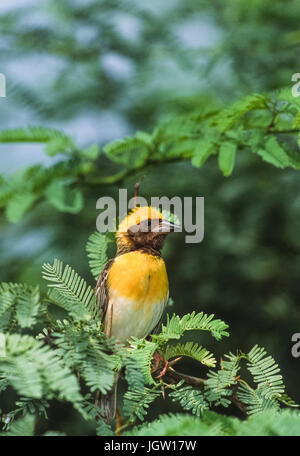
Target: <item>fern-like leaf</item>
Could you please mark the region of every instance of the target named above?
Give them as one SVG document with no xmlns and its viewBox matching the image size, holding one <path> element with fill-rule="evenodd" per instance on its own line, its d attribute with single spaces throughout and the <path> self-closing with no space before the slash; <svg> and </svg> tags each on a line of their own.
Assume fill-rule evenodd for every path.
<svg viewBox="0 0 300 456">
<path fill-rule="evenodd" d="M 24 284 L 2 283 L 0 286 L 0 317 L 1 321 L 0 326 L 0 330 L 4 331 L 15 324 L 20 326 L 20 328 L 32 328 L 37 321 L 37 316 L 42 307 L 40 300 L 40 296 L 39 287 L 28 286 Z"/>
<path fill-rule="evenodd" d="M 160 396 L 161 393 L 154 388 L 152 389 L 145 387 L 143 390 L 130 390 L 126 392 L 124 396 L 124 400 L 123 411 L 124 415 L 130 417 L 131 422 L 134 418 L 136 415 L 142 421 L 147 412 L 147 410 L 150 405 L 156 398 Z"/>
<path fill-rule="evenodd" d="M 107 248 L 109 240 L 106 235 L 98 232 L 94 232 L 93 234 L 89 236 L 88 241 L 86 245 L 86 250 L 88 255 L 91 272 L 95 279 L 97 279 L 108 260 L 107 253 Z"/>
<path fill-rule="evenodd" d="M 138 368 L 143 376 L 143 380 L 144 384 L 154 384 L 155 382 L 152 377 L 151 372 L 151 364 L 153 357 L 154 352 L 157 350 L 158 346 L 156 343 L 143 339 L 142 340 L 133 337 L 130 342 L 130 348 L 128 349 L 129 355 L 133 357 Z"/>
<path fill-rule="evenodd" d="M 65 153 L 70 151 L 74 149 L 74 143 L 68 136 L 61 132 L 57 130 L 48 128 L 40 127 L 30 127 L 26 128 L 23 128 L 4 130 L 0 133 L 0 143 L 21 142 L 28 142 L 47 143 L 46 153 L 52 156 L 58 153 Z"/>
<path fill-rule="evenodd" d="M 104 153 L 113 161 L 129 166 L 134 168 L 142 166 L 145 162 L 149 154 L 150 149 L 149 145 L 148 136 L 145 142 L 145 136 L 140 134 L 135 137 L 128 137 L 121 140 L 118 140 L 108 144 L 103 148 Z"/>
<path fill-rule="evenodd" d="M 164 358 L 168 360 L 174 357 L 181 356 L 188 356 L 209 367 L 215 367 L 216 361 L 213 355 L 207 350 L 196 343 L 191 342 L 187 342 L 184 344 L 168 345 L 163 349 L 162 353 Z"/>
<path fill-rule="evenodd" d="M 229 326 L 221 320 L 217 319 L 214 320 L 214 314 L 208 315 L 201 312 L 200 313 L 192 312 L 191 314 L 187 314 L 181 318 L 174 314 L 170 319 L 167 315 L 167 324 L 162 326 L 162 330 L 160 334 L 156 335 L 152 335 L 152 339 L 157 342 L 162 343 L 166 342 L 170 339 L 178 339 L 182 336 L 185 331 L 190 330 L 203 330 L 208 331 L 218 340 L 224 336 L 228 336 L 229 334 L 226 330 Z"/>
<path fill-rule="evenodd" d="M 258 347 L 256 344 L 247 355 L 248 363 L 247 365 L 249 370 L 253 376 L 255 384 L 257 382 L 258 387 L 262 387 L 266 386 L 266 398 L 270 399 L 279 396 L 284 393 L 285 388 L 283 383 L 282 376 L 280 373 L 280 369 L 273 358 L 270 356 L 265 357 L 266 353 L 265 348 Z"/>
<path fill-rule="evenodd" d="M 231 353 L 225 356 L 228 360 L 222 362 L 221 369 L 216 372 L 210 370 L 207 375 L 207 379 L 204 385 L 204 395 L 206 399 L 210 402 L 214 402 L 218 405 L 222 405 L 226 408 L 230 403 L 229 398 L 232 394 L 231 386 L 236 384 L 236 380 L 237 374 L 239 370 L 239 362 L 240 358 Z"/>
<path fill-rule="evenodd" d="M 268 95 L 253 94 L 248 96 L 243 99 L 238 101 L 232 106 L 224 110 L 217 114 L 216 118 L 216 122 L 218 127 L 221 132 L 225 132 L 231 128 L 235 122 L 248 112 L 255 109 L 264 109 L 267 107 Z"/>
<path fill-rule="evenodd" d="M 267 398 L 265 393 L 265 387 L 259 387 L 256 389 L 251 388 L 248 384 L 240 383 L 238 389 L 237 393 L 238 397 L 247 407 L 247 414 L 251 415 L 257 413 L 261 412 L 270 408 L 275 409 L 279 408 L 278 402 L 274 399 Z"/>
<path fill-rule="evenodd" d="M 145 385 L 144 384 L 144 377 L 140 369 L 140 367 L 136 361 L 134 357 L 134 351 L 131 355 L 127 356 L 127 357 L 124 364 L 126 365 L 125 377 L 128 384 L 128 389 L 132 391 L 142 391 Z"/>
<path fill-rule="evenodd" d="M 72 402 L 75 407 L 83 413 L 81 406 L 82 397 L 79 390 L 79 386 L 76 377 L 71 371 L 63 362 L 56 351 L 47 346 L 43 346 L 41 342 L 36 340 L 32 336 L 13 334 L 8 335 L 3 335 L 5 344 L 0 359 L 0 371 L 10 384 L 20 395 L 32 398 L 41 399 L 51 399 L 54 397 Z"/>
<path fill-rule="evenodd" d="M 200 416 L 204 410 L 206 410 L 210 407 L 202 392 L 201 391 L 190 386 L 186 386 L 184 387 L 178 388 L 174 391 L 169 394 L 173 401 L 179 401 L 184 410 L 190 410 L 194 415 Z"/>
<path fill-rule="evenodd" d="M 115 379 L 115 374 L 113 370 L 115 366 L 114 358 L 103 351 L 97 341 L 91 339 L 86 353 L 85 359 L 82 366 L 81 371 L 84 378 L 91 391 L 99 390 L 103 393 L 105 393 L 111 389 L 114 383 Z"/>
<path fill-rule="evenodd" d="M 84 279 L 82 278 L 68 265 L 64 267 L 60 260 L 55 259 L 53 265 L 47 264 L 43 264 L 43 278 L 50 282 L 48 286 L 54 290 L 49 295 L 49 299 L 53 302 L 67 310 L 73 318 L 81 320 L 87 320 L 91 318 L 96 311 L 96 301 L 93 289 L 87 285 Z"/>
</svg>

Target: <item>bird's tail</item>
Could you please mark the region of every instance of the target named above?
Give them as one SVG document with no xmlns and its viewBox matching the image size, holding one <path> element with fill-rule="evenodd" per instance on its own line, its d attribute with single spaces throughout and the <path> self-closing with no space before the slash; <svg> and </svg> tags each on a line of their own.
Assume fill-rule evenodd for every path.
<svg viewBox="0 0 300 456">
<path fill-rule="evenodd" d="M 112 388 L 108 393 L 104 394 L 100 394 L 99 400 L 98 403 L 100 410 L 100 415 L 105 421 L 109 423 L 114 419 L 116 414 L 117 396 L 117 391 L 118 375 L 116 375 L 115 382 Z"/>
</svg>

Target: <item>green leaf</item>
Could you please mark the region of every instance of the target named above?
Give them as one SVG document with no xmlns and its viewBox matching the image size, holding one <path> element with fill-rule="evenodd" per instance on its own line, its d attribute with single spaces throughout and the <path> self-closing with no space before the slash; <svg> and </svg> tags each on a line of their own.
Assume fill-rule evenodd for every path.
<svg viewBox="0 0 300 456">
<path fill-rule="evenodd" d="M 38 195 L 27 191 L 23 191 L 23 192 L 17 193 L 7 202 L 5 213 L 7 218 L 9 222 L 15 223 L 19 222 L 23 216 L 33 205 L 39 197 Z"/>
<path fill-rule="evenodd" d="M 85 324 L 81 322 L 80 326 L 74 325 L 73 321 L 65 321 L 59 323 L 57 331 L 50 333 L 56 347 L 58 347 L 57 352 L 64 361 L 66 365 L 72 369 L 77 371 L 92 391 L 100 390 L 104 394 L 111 389 L 116 379 L 116 370 L 119 360 L 117 354 L 110 354 L 112 348 L 111 343 L 102 332 L 101 322 L 90 321 Z"/>
<path fill-rule="evenodd" d="M 106 145 L 103 149 L 104 153 L 113 161 L 121 164 L 135 168 L 142 166 L 146 161 L 150 151 L 148 143 L 144 139 L 141 139 L 141 134 L 139 134 L 139 137 L 128 137 L 121 140 L 118 140 Z"/>
<path fill-rule="evenodd" d="M 290 107 L 294 108 L 294 110 L 299 111 L 300 109 L 300 97 L 294 97 L 292 93 L 292 91 L 290 87 L 284 87 L 282 90 L 281 88 L 277 95 L 277 100 L 284 101 L 289 104 Z"/>
<path fill-rule="evenodd" d="M 207 350 L 196 343 L 190 342 L 183 343 L 185 344 L 167 345 L 162 351 L 163 357 L 168 360 L 174 357 L 183 356 L 188 356 L 209 367 L 213 367 L 216 365 L 216 361 L 212 354 Z"/>
<path fill-rule="evenodd" d="M 236 384 L 236 380 L 237 374 L 240 368 L 239 365 L 240 358 L 230 353 L 229 355 L 225 355 L 226 361 L 224 360 L 221 365 L 221 368 L 217 372 L 210 370 L 207 375 L 207 379 L 204 385 L 204 395 L 206 399 L 210 402 L 214 402 L 218 405 L 221 405 L 227 408 L 230 403 L 229 397 L 232 395 L 232 391 L 231 386 Z"/>
<path fill-rule="evenodd" d="M 124 396 L 124 400 L 123 411 L 124 415 L 130 417 L 131 422 L 134 418 L 135 415 L 141 420 L 143 420 L 151 403 L 158 397 L 161 395 L 161 392 L 156 390 L 155 387 L 151 389 L 146 387 L 142 391 L 140 390 L 127 391 Z"/>
<path fill-rule="evenodd" d="M 127 436 L 169 436 L 186 436 L 189 438 L 192 436 L 205 436 L 212 435 L 214 436 L 223 435 L 221 422 L 215 418 L 221 416 L 216 413 L 212 424 L 207 424 L 203 418 L 194 417 L 187 413 L 183 414 L 176 413 L 178 414 L 160 414 L 158 418 L 151 422 L 144 422 L 141 426 L 137 426 L 123 434 Z M 208 412 L 204 412 L 205 415 Z"/>
<path fill-rule="evenodd" d="M 293 122 L 293 128 L 297 129 L 298 128 L 300 127 L 300 110 L 296 115 Z"/>
<path fill-rule="evenodd" d="M 260 155 L 263 159 L 263 160 L 275 166 L 280 168 L 284 168 L 288 166 L 292 166 L 292 164 L 289 156 L 278 142 L 278 140 L 273 136 L 267 140 L 265 145 L 265 149 L 259 149 L 256 154 Z"/>
<path fill-rule="evenodd" d="M 248 368 L 253 376 L 255 383 L 257 383 L 258 387 L 266 387 L 265 394 L 266 398 L 272 398 L 277 397 L 283 394 L 285 389 L 279 367 L 271 356 L 265 356 L 266 352 L 264 348 L 259 347 L 255 345 L 250 352 L 246 355 L 248 360 Z"/>
<path fill-rule="evenodd" d="M 223 142 L 221 145 L 219 154 L 218 158 L 220 170 L 222 171 L 225 177 L 227 177 L 231 175 L 234 167 L 235 162 L 235 158 L 237 146 L 235 143 L 227 141 L 228 142 Z"/>
<path fill-rule="evenodd" d="M 144 339 L 140 339 L 132 337 L 130 341 L 130 347 L 128 350 L 128 355 L 133 357 L 137 366 L 141 373 L 143 377 L 144 384 L 156 384 L 152 377 L 151 372 L 151 364 L 153 359 L 153 355 L 159 346 L 155 343 Z"/>
<path fill-rule="evenodd" d="M 0 132 L 0 142 L 4 143 L 15 142 L 31 142 L 44 143 L 46 144 L 45 151 L 48 156 L 53 156 L 59 153 L 65 153 L 67 154 L 75 150 L 75 146 L 73 140 L 69 137 L 63 133 L 57 130 L 48 128 L 40 127 L 30 127 L 26 128 L 22 128 L 6 130 Z"/>
<path fill-rule="evenodd" d="M 193 154 L 192 160 L 192 165 L 198 168 L 202 166 L 209 157 L 215 153 L 216 153 L 216 149 L 215 144 L 208 140 L 199 140 Z"/>
<path fill-rule="evenodd" d="M 243 99 L 238 101 L 230 107 L 222 111 L 215 116 L 215 121 L 218 128 L 222 133 L 230 129 L 236 121 L 249 111 L 259 109 L 265 109 L 267 106 L 267 102 L 269 98 L 267 95 L 253 94 L 248 96 Z"/>
<path fill-rule="evenodd" d="M 8 430 L 0 433 L 0 436 L 21 436 L 19 437 L 28 436 L 32 436 L 34 435 L 35 423 L 35 416 L 28 414 L 23 417 L 22 417 L 15 421 L 10 425 Z"/>
<path fill-rule="evenodd" d="M 250 416 L 247 420 L 243 421 L 237 420 L 233 423 L 234 425 L 236 435 L 243 436 L 300 436 L 300 415 L 298 412 L 287 410 L 274 411 L 274 409 L 268 409 L 257 414 Z"/>
<path fill-rule="evenodd" d="M 149 134 L 145 132 L 141 131 L 137 131 L 136 136 L 136 138 L 140 140 L 146 144 L 150 146 L 152 145 L 152 135 Z"/>
<path fill-rule="evenodd" d="M 52 349 L 48 346 L 44 346 L 41 342 L 36 340 L 31 336 L 15 334 L 5 335 L 6 349 L 6 356 L 0 358 L 0 370 L 13 388 L 21 395 L 33 398 L 45 398 L 50 399 L 54 397 L 72 402 L 77 409 L 81 411 L 80 403 L 82 399 L 79 388 L 79 385 L 75 376 L 59 357 L 57 351 Z"/>
<path fill-rule="evenodd" d="M 256 413 L 259 413 L 263 411 L 271 408 L 275 410 L 279 409 L 279 403 L 272 398 L 267 398 L 265 392 L 265 388 L 260 386 L 256 389 L 251 388 L 248 384 L 240 383 L 237 391 L 237 395 L 240 400 L 247 406 L 247 414 L 252 415 Z"/>
<path fill-rule="evenodd" d="M 63 136 L 53 137 L 49 142 L 47 142 L 45 149 L 46 154 L 50 156 L 54 156 L 58 154 L 67 154 L 72 152 L 75 148 L 74 144 L 70 139 L 70 138 Z"/>
<path fill-rule="evenodd" d="M 174 140 L 166 148 L 163 142 L 158 150 L 159 154 L 155 156 L 161 160 L 165 158 L 171 159 L 178 158 L 189 158 L 196 154 L 199 144 L 199 139 L 182 138 L 176 139 L 176 132 L 174 132 Z M 159 153 L 162 152 L 162 154 Z"/>
<path fill-rule="evenodd" d="M 87 148 L 82 151 L 81 151 L 80 155 L 90 160 L 94 160 L 98 158 L 100 151 L 99 146 L 94 144 Z"/>
<path fill-rule="evenodd" d="M 24 284 L 2 283 L 0 287 L 0 329 L 5 330 L 10 326 L 17 324 L 22 328 L 29 328 L 33 327 L 37 320 L 37 315 L 42 309 L 40 298 L 39 287 L 28 286 Z"/>
<path fill-rule="evenodd" d="M 126 369 L 125 374 L 128 385 L 129 390 L 134 391 L 142 391 L 144 388 L 144 378 L 143 374 L 141 370 L 142 368 L 138 363 L 135 358 L 135 353 L 133 350 L 130 355 L 126 357 L 124 364 L 126 365 Z"/>
<path fill-rule="evenodd" d="M 98 416 L 97 418 L 96 435 L 99 436 L 115 436 L 115 434 L 111 427 L 111 425 L 105 422 L 102 418 Z"/>
<path fill-rule="evenodd" d="M 214 314 L 209 315 L 202 313 L 204 312 L 197 313 L 193 311 L 191 314 L 186 314 L 181 318 L 177 315 L 173 314 L 171 319 L 167 316 L 167 325 L 162 325 L 162 329 L 160 334 L 154 335 L 151 336 L 153 340 L 159 343 L 164 343 L 171 339 L 179 339 L 183 335 L 185 331 L 190 330 L 203 330 L 211 332 L 212 336 L 218 340 L 222 338 L 222 336 L 227 336 L 229 335 L 227 331 L 228 325 L 221 320 L 217 319 L 214 320 Z"/>
<path fill-rule="evenodd" d="M 18 301 L 16 307 L 16 318 L 21 328 L 32 327 L 36 323 L 36 319 L 37 315 L 40 310 L 40 298 L 39 287 L 31 288 L 28 293 L 24 292 L 18 296 Z"/>
<path fill-rule="evenodd" d="M 53 265 L 47 264 L 49 263 L 43 265 L 43 278 L 50 282 L 48 286 L 54 289 L 49 294 L 50 301 L 53 302 L 67 310 L 74 319 L 82 320 L 86 321 L 92 318 L 93 314 L 97 311 L 96 300 L 94 290 L 67 264 L 64 268 L 61 261 L 55 259 Z"/>
<path fill-rule="evenodd" d="M 15 142 L 33 142 L 46 143 L 55 140 L 63 140 L 66 142 L 72 143 L 71 142 L 70 138 L 63 133 L 57 130 L 48 128 L 40 127 L 29 127 L 25 128 L 21 128 L 4 130 L 0 132 L 0 142 L 4 143 Z"/>
<path fill-rule="evenodd" d="M 13 188 L 9 183 L 4 177 L 0 176 L 0 207 L 5 207 L 8 201 L 11 199 L 15 192 Z"/>
<path fill-rule="evenodd" d="M 186 386 L 184 387 L 178 388 L 174 391 L 169 394 L 173 401 L 179 401 L 184 410 L 190 410 L 194 415 L 200 416 L 205 409 L 206 411 L 209 407 L 208 403 L 204 397 L 203 393 L 198 389 L 195 389 L 190 386 Z"/>
<path fill-rule="evenodd" d="M 104 394 L 108 392 L 112 387 L 114 383 L 116 378 L 116 374 L 113 370 L 115 366 L 114 359 L 111 355 L 108 354 L 103 351 L 103 347 L 94 339 L 90 339 L 89 344 L 85 353 L 85 358 L 82 365 L 81 370 L 83 376 L 85 380 L 91 391 L 99 390 Z"/>
<path fill-rule="evenodd" d="M 51 431 L 47 431 L 41 435 L 47 437 L 60 436 L 66 436 L 68 435 L 64 432 L 58 431 L 53 431 L 49 430 Z"/>
<path fill-rule="evenodd" d="M 104 234 L 97 232 L 95 232 L 89 236 L 88 241 L 86 245 L 86 249 L 88 256 L 89 260 L 89 264 L 93 277 L 97 279 L 108 260 L 107 253 L 107 249 L 108 243 L 112 241 L 109 237 Z"/>
<path fill-rule="evenodd" d="M 45 195 L 50 204 L 60 211 L 74 214 L 80 212 L 83 207 L 83 197 L 81 191 L 78 189 L 74 189 L 70 188 L 71 181 L 62 181 L 58 179 L 54 179 L 51 183 L 45 190 Z"/>
</svg>

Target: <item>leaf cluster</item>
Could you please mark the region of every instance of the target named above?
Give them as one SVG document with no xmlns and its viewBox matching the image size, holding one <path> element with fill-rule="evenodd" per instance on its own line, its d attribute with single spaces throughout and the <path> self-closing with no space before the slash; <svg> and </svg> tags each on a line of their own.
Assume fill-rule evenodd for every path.
<svg viewBox="0 0 300 456">
<path fill-rule="evenodd" d="M 277 413 L 281 404 L 297 406 L 285 393 L 285 388 L 280 370 L 273 357 L 269 356 L 263 348 L 256 346 L 247 353 L 240 352 L 225 355 L 218 370 L 215 355 L 206 349 L 201 342 L 201 334 L 205 331 L 218 341 L 229 335 L 227 324 L 211 315 L 193 312 L 182 317 L 175 314 L 168 316 L 159 333 L 150 335 L 147 339 L 130 338 L 128 345 L 119 344 L 112 338 L 105 337 L 99 316 L 100 312 L 91 286 L 69 265 L 64 266 L 60 260 L 54 260 L 53 264 L 46 263 L 43 267 L 43 277 L 48 283 L 48 293 L 41 298 L 39 288 L 20 284 L 2 284 L 0 290 L 0 308 L 3 316 L 0 338 L 0 388 L 3 395 L 7 388 L 12 388 L 18 396 L 15 408 L 6 414 L 5 428 L 8 434 L 12 432 L 33 432 L 33 422 L 29 416 L 41 414 L 45 415 L 52 399 L 70 402 L 84 419 L 94 421 L 96 434 L 110 435 L 113 431 L 99 416 L 97 401 L 98 393 L 106 394 L 112 387 L 118 375 L 124 376 L 128 386 L 122 402 L 122 413 L 126 420 L 124 430 L 133 427 L 136 420 L 145 421 L 150 405 L 162 396 L 179 403 L 183 410 L 200 417 L 209 409 L 220 405 L 226 408 L 231 402 L 236 403 L 251 415 L 271 410 Z M 86 249 L 90 258 L 91 273 L 95 276 L 99 273 L 107 259 L 107 249 L 111 239 L 98 232 L 89 238 Z M 191 377 L 177 373 L 171 365 L 185 357 L 193 359 L 196 364 L 195 373 L 209 368 L 206 377 Z M 159 366 L 167 365 L 166 378 L 157 378 L 153 356 L 155 352 L 163 361 Z M 34 336 L 20 333 L 24 327 L 34 331 L 40 322 L 48 324 Z M 181 338 L 190 331 L 197 333 L 199 342 L 180 342 Z M 55 307 L 60 308 L 66 317 L 56 320 L 52 314 Z M 241 374 L 243 368 L 252 375 L 252 384 L 248 383 Z M 14 422 L 22 415 L 24 420 Z M 135 431 L 140 432 L 139 424 Z M 188 426 L 194 425 L 192 420 Z"/>
<path fill-rule="evenodd" d="M 128 176 L 147 167 L 173 161 L 190 161 L 193 166 L 199 168 L 209 159 L 217 158 L 217 163 L 224 176 L 229 177 L 234 170 L 237 154 L 243 151 L 254 154 L 275 167 L 299 169 L 300 163 L 298 143 L 299 139 L 299 119 L 300 105 L 299 98 L 293 97 L 288 87 L 271 93 L 249 95 L 229 107 L 201 106 L 195 111 L 171 117 L 155 128 L 151 134 L 139 131 L 135 136 L 129 137 L 106 144 L 101 152 L 96 144 L 84 149 L 76 145 L 73 139 L 59 131 L 41 127 L 20 128 L 0 132 L 0 143 L 16 142 L 44 144 L 46 154 L 51 156 L 60 155 L 63 159 L 49 167 L 38 165 L 32 166 L 8 178 L 2 176 L 0 180 L 0 207 L 4 210 L 9 221 L 16 222 L 37 203 L 45 200 L 57 210 L 62 212 L 77 213 L 83 208 L 84 190 L 93 186 L 120 183 Z M 120 170 L 116 173 L 106 176 L 99 175 L 98 163 L 107 158 L 118 165 Z"/>
</svg>

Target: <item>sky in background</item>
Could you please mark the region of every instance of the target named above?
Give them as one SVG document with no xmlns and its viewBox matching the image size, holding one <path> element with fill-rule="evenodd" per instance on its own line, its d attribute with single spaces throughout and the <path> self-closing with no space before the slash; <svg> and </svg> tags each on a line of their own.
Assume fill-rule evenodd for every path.
<svg viewBox="0 0 300 456">
<path fill-rule="evenodd" d="M 7 86 L 7 98 L 0 98 L 0 111 L 1 129 L 22 127 L 33 125 L 41 125 L 39 118 L 26 103 L 22 106 L 13 104 L 9 96 L 9 92 L 14 89 L 10 84 L 11 79 L 17 84 L 21 82 L 29 87 L 36 87 L 40 81 L 51 83 L 51 79 L 60 71 L 65 63 L 59 58 L 40 53 L 34 53 L 22 57 L 14 58 L 3 62 L 0 66 L 0 72 L 5 73 Z M 93 112 L 84 110 L 75 116 L 62 122 L 58 121 L 47 122 L 48 127 L 61 129 L 75 138 L 80 145 L 88 145 L 94 143 L 104 143 L 133 133 L 125 118 L 120 113 L 117 105 L 102 111 Z M 200 87 L 198 75 L 189 75 L 186 71 L 175 66 L 171 58 L 164 56 L 153 62 L 150 84 L 162 90 L 178 90 L 178 87 Z M 211 19 L 199 16 L 190 21 L 182 22 L 174 31 L 174 35 L 190 49 L 201 48 L 214 45 L 220 38 L 220 34 Z M 0 166 L 0 172 L 8 173 L 31 164 L 41 162 L 45 164 L 53 162 L 53 158 L 47 157 L 43 152 L 43 147 L 39 145 L 29 145 L 5 144 L 0 146 L 1 159 Z M 109 52 L 99 57 L 101 64 L 113 79 L 128 84 L 128 96 L 138 96 L 138 89 L 129 85 L 134 80 L 135 70 L 133 63 L 128 59 L 113 52 Z M 42 0 L 0 0 L 0 15 L 18 7 L 32 8 L 32 13 L 23 19 L 36 24 L 43 23 L 48 17 L 35 6 L 42 7 L 46 2 Z M 115 15 L 113 19 L 126 39 L 134 41 L 138 39 L 140 28 L 139 20 L 121 12 Z M 169 1 L 163 2 L 156 0 L 142 6 L 155 13 L 171 7 L 173 3 Z M 88 43 L 94 36 L 92 28 L 82 27 L 77 30 L 80 41 Z M 148 88 L 140 87 L 144 91 Z"/>
</svg>

